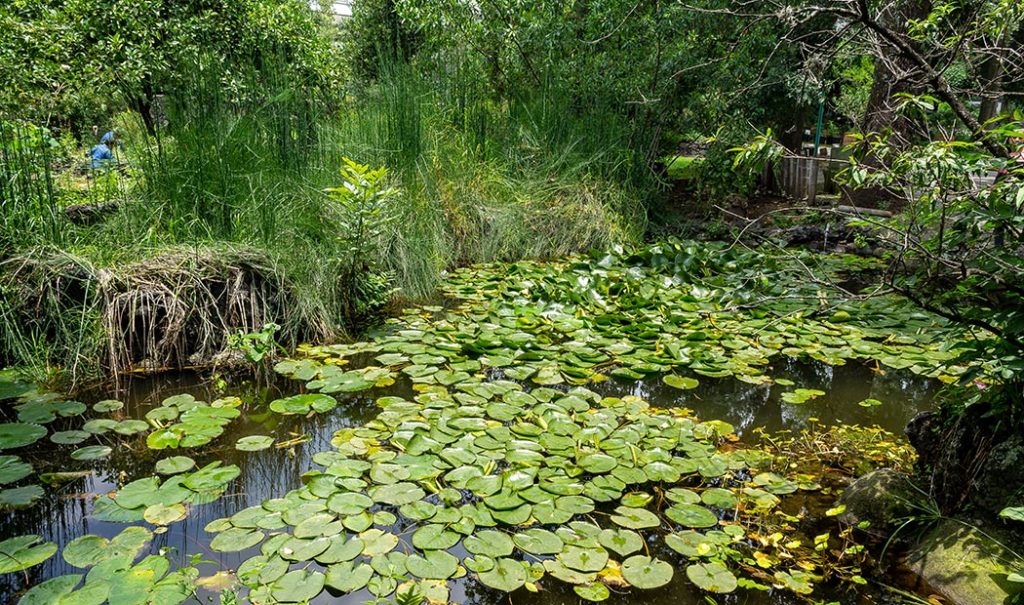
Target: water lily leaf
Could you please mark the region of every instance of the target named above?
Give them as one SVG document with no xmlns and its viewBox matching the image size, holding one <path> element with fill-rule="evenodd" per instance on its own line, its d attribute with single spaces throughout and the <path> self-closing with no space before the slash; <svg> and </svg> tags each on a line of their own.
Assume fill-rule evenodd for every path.
<svg viewBox="0 0 1024 605">
<path fill-rule="evenodd" d="M 373 499 L 363 494 L 354 492 L 340 492 L 331 496 L 327 501 L 327 506 L 330 510 L 342 515 L 352 515 L 359 514 L 374 504 Z"/>
<path fill-rule="evenodd" d="M 547 555 L 560 553 L 564 547 L 562 540 L 554 533 L 543 529 L 535 528 L 522 531 L 514 535 L 512 539 L 515 545 L 521 550 L 530 554 L 537 555 Z"/>
<path fill-rule="evenodd" d="M 145 528 L 135 526 L 126 528 L 111 540 L 95 535 L 87 535 L 77 538 L 66 545 L 62 552 L 62 556 L 67 563 L 76 567 L 85 568 L 91 567 L 112 559 L 124 559 L 128 561 L 134 560 L 152 538 L 154 534 Z"/>
<path fill-rule="evenodd" d="M 147 431 L 151 427 L 148 423 L 141 420 L 129 419 L 118 422 L 113 428 L 113 431 L 121 435 L 129 436 Z"/>
<path fill-rule="evenodd" d="M 376 557 L 387 554 L 395 548 L 399 542 L 399 536 L 374 528 L 365 531 L 359 534 L 359 538 L 364 544 L 363 555 L 370 557 Z"/>
<path fill-rule="evenodd" d="M 586 585 L 573 587 L 574 592 L 581 598 L 587 601 L 594 602 L 600 602 L 606 600 L 610 597 L 610 592 L 607 586 L 601 583 L 595 583 Z"/>
<path fill-rule="evenodd" d="M 364 546 L 363 542 L 357 538 L 350 538 L 344 534 L 338 534 L 331 537 L 330 545 L 321 553 L 315 556 L 316 561 L 325 565 L 330 565 L 353 560 L 363 552 Z"/>
<path fill-rule="evenodd" d="M 458 568 L 458 558 L 442 550 L 430 550 L 421 555 L 410 555 L 406 562 L 406 567 L 411 574 L 422 579 L 444 580 L 454 576 Z"/>
<path fill-rule="evenodd" d="M 265 535 L 263 532 L 239 528 L 230 528 L 220 533 L 211 540 L 210 544 L 210 548 L 215 551 L 222 552 L 238 552 L 253 547 L 264 539 Z"/>
<path fill-rule="evenodd" d="M 722 488 L 713 487 L 705 490 L 701 495 L 701 501 L 707 505 L 722 509 L 730 509 L 736 506 L 737 502 L 737 496 L 732 492 Z"/>
<path fill-rule="evenodd" d="M 495 559 L 495 564 L 493 568 L 487 571 L 478 573 L 479 580 L 488 587 L 507 592 L 512 592 L 523 586 L 527 580 L 527 573 L 521 562 L 506 558 Z"/>
<path fill-rule="evenodd" d="M 70 430 L 68 431 L 64 431 L 52 433 L 49 438 L 54 444 L 69 445 L 78 444 L 92 437 L 92 434 L 85 431 L 75 430 Z"/>
<path fill-rule="evenodd" d="M 235 448 L 240 451 L 257 451 L 266 449 L 271 447 L 274 442 L 274 438 L 270 436 L 256 435 L 252 435 L 240 438 L 236 441 Z"/>
<path fill-rule="evenodd" d="M 629 530 L 613 529 L 605 529 L 600 532 L 598 539 L 601 545 L 608 549 L 622 556 L 626 556 L 641 549 L 644 543 L 643 539 L 638 533 Z"/>
<path fill-rule="evenodd" d="M 44 496 L 44 491 L 39 485 L 29 485 L 21 487 L 0 490 L 0 509 L 15 509 L 24 508 L 30 506 Z"/>
<path fill-rule="evenodd" d="M 614 458 L 605 454 L 597 453 L 582 456 L 578 461 L 579 466 L 588 472 L 596 474 L 606 473 L 618 466 L 618 461 Z"/>
<path fill-rule="evenodd" d="M 583 548 L 579 546 L 566 546 L 566 548 L 556 557 L 562 564 L 571 569 L 584 572 L 597 572 L 604 568 L 609 558 L 608 553 L 602 548 Z"/>
<path fill-rule="evenodd" d="M 161 483 L 157 477 L 147 477 L 128 483 L 115 493 L 116 500 L 119 506 L 131 509 L 148 506 L 158 501 L 158 489 Z"/>
<path fill-rule="evenodd" d="M 111 453 L 113 449 L 108 446 L 100 446 L 89 446 L 77 449 L 70 455 L 72 459 L 82 461 L 88 461 L 100 459 L 108 457 Z"/>
<path fill-rule="evenodd" d="M 357 591 L 365 587 L 374 574 L 373 570 L 368 564 L 362 563 L 355 565 L 351 560 L 329 566 L 325 575 L 325 581 L 326 585 L 342 593 L 349 593 Z"/>
<path fill-rule="evenodd" d="M 817 389 L 810 389 L 798 388 L 793 391 L 784 393 L 781 396 L 782 400 L 788 403 L 795 404 L 801 404 L 821 396 L 825 395 L 825 392 Z"/>
<path fill-rule="evenodd" d="M 0 450 L 13 449 L 33 444 L 47 434 L 47 430 L 43 427 L 36 424 L 22 423 L 0 423 Z"/>
<path fill-rule="evenodd" d="M 154 525 L 165 526 L 183 520 L 187 515 L 187 511 L 184 505 L 179 503 L 168 505 L 157 503 L 146 508 L 143 515 L 145 521 Z"/>
<path fill-rule="evenodd" d="M 185 456 L 173 456 L 158 461 L 155 465 L 155 471 L 162 475 L 171 475 L 181 473 L 189 470 L 196 466 L 193 459 Z"/>
<path fill-rule="evenodd" d="M 418 486 L 412 483 L 406 482 L 401 482 L 395 484 L 379 486 L 374 488 L 369 492 L 369 496 L 376 502 L 398 506 L 411 503 L 421 499 L 427 494 Z"/>
<path fill-rule="evenodd" d="M 93 506 L 92 517 L 100 521 L 119 523 L 129 523 L 142 521 L 145 507 L 127 508 L 120 505 L 108 496 L 102 496 L 96 500 Z"/>
<path fill-rule="evenodd" d="M 57 545 L 51 542 L 43 542 L 41 537 L 37 535 L 25 535 L 0 541 L 0 574 L 16 572 L 32 567 L 52 557 L 57 552 Z"/>
<path fill-rule="evenodd" d="M 282 543 L 277 554 L 285 560 L 298 562 L 311 560 L 318 556 L 327 550 L 333 542 L 332 538 L 327 537 L 303 538 L 298 538 L 293 536 Z"/>
<path fill-rule="evenodd" d="M 337 400 L 332 397 L 322 394 L 302 394 L 275 400 L 269 404 L 270 410 L 276 413 L 284 415 L 304 415 L 314 411 L 318 413 L 323 413 L 329 411 L 337 406 Z"/>
<path fill-rule="evenodd" d="M 99 413 L 106 413 L 122 409 L 125 405 L 120 400 L 107 400 L 99 401 L 93 405 L 93 410 Z"/>
<path fill-rule="evenodd" d="M 686 570 L 687 577 L 700 588 L 709 592 L 720 593 L 729 593 L 737 589 L 737 579 L 725 566 L 717 562 L 690 564 Z"/>
<path fill-rule="evenodd" d="M 428 524 L 416 530 L 412 536 L 412 542 L 415 547 L 424 550 L 445 550 L 457 544 L 461 538 L 459 534 L 453 531 L 448 530 L 445 525 L 437 524 Z"/>
<path fill-rule="evenodd" d="M 687 504 L 677 503 L 665 510 L 665 515 L 673 521 L 685 527 L 696 528 L 703 528 L 712 527 L 718 524 L 718 517 L 708 509 L 695 504 Z"/>
<path fill-rule="evenodd" d="M 311 600 L 323 590 L 325 583 L 325 575 L 316 571 L 294 570 L 285 574 L 272 584 L 271 593 L 275 601 L 283 603 L 299 603 Z"/>
<path fill-rule="evenodd" d="M 624 560 L 621 569 L 623 577 L 634 587 L 642 589 L 651 589 L 666 585 L 670 582 L 673 576 L 673 569 L 670 564 L 659 559 L 641 555 L 634 555 Z"/>
<path fill-rule="evenodd" d="M 73 592 L 80 582 L 83 576 L 79 574 L 73 574 L 55 577 L 38 584 L 25 593 L 18 602 L 18 605 L 101 605 L 106 599 L 106 592 L 102 594 L 102 599 L 82 599 L 82 591 Z"/>
<path fill-rule="evenodd" d="M 667 374 L 662 379 L 665 384 L 678 389 L 687 390 L 696 388 L 699 384 L 699 380 L 689 377 L 685 377 L 672 374 Z"/>
<path fill-rule="evenodd" d="M 792 570 L 788 571 L 779 571 L 775 572 L 774 577 L 778 584 L 795 593 L 805 595 L 813 593 L 813 583 L 816 578 L 809 573 L 797 570 Z"/>
<path fill-rule="evenodd" d="M 506 534 L 502 532 L 493 530 L 485 530 L 476 533 L 466 538 L 464 545 L 467 551 L 475 555 L 483 555 L 495 559 L 508 556 L 512 554 L 514 547 L 513 540 Z"/>
<path fill-rule="evenodd" d="M 34 471 L 31 465 L 21 460 L 20 457 L 11 455 L 0 455 L 0 485 L 12 483 L 29 476 Z"/>
<path fill-rule="evenodd" d="M 611 516 L 611 520 L 615 523 L 623 527 L 630 529 L 638 529 L 658 527 L 661 523 L 657 516 L 653 513 L 645 509 L 620 506 L 614 510 L 616 514 Z"/>
<path fill-rule="evenodd" d="M 583 572 L 569 568 L 556 559 L 548 559 L 543 562 L 544 569 L 553 577 L 569 584 L 580 585 L 592 583 L 597 579 L 597 572 Z"/>
</svg>

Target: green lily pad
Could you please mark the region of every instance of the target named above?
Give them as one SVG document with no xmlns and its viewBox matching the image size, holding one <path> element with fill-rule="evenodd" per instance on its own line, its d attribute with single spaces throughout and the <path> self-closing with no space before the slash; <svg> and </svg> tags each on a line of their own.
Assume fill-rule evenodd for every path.
<svg viewBox="0 0 1024 605">
<path fill-rule="evenodd" d="M 634 531 L 618 529 L 605 529 L 598 535 L 598 539 L 601 545 L 608 549 L 622 556 L 626 556 L 640 550 L 643 546 L 644 542 L 642 537 Z"/>
<path fill-rule="evenodd" d="M 466 538 L 464 545 L 467 551 L 475 555 L 484 555 L 496 560 L 501 557 L 505 557 L 511 555 L 514 549 L 513 539 L 503 532 L 492 530 L 482 530 Z"/>
<path fill-rule="evenodd" d="M 272 584 L 271 593 L 275 601 L 282 603 L 300 603 L 308 601 L 317 596 L 323 589 L 325 585 L 325 575 L 319 572 L 299 569 L 288 572 Z"/>
<path fill-rule="evenodd" d="M 620 506 L 614 510 L 616 514 L 611 516 L 611 520 L 618 525 L 630 529 L 638 529 L 659 527 L 661 523 L 657 515 L 645 509 Z"/>
<path fill-rule="evenodd" d="M 461 537 L 458 533 L 448 530 L 446 526 L 438 524 L 428 524 L 416 530 L 412 536 L 412 540 L 413 546 L 422 550 L 446 550 L 458 543 Z"/>
<path fill-rule="evenodd" d="M 737 579 L 725 566 L 717 562 L 690 564 L 686 570 L 687 577 L 700 588 L 709 592 L 720 593 L 729 593 L 737 589 Z"/>
<path fill-rule="evenodd" d="M 71 453 L 71 458 L 80 461 L 88 461 L 100 459 L 108 457 L 111 453 L 113 449 L 108 446 L 88 446 L 86 447 L 80 448 Z"/>
<path fill-rule="evenodd" d="M 478 577 L 481 583 L 491 588 L 507 592 L 512 592 L 523 586 L 528 578 L 527 573 L 522 564 L 518 561 L 506 558 L 495 559 L 495 564 L 493 568 L 487 571 L 478 573 Z"/>
<path fill-rule="evenodd" d="M 566 546 L 566 548 L 556 557 L 562 564 L 571 569 L 583 572 L 595 572 L 603 570 L 609 559 L 608 553 L 602 548 L 583 548 L 579 546 Z"/>
<path fill-rule="evenodd" d="M 75 430 L 71 430 L 67 431 L 64 431 L 52 433 L 49 438 L 52 443 L 63 445 L 71 445 L 78 444 L 92 437 L 92 434 L 85 431 Z"/>
<path fill-rule="evenodd" d="M 195 467 L 195 463 L 193 459 L 185 456 L 174 456 L 157 461 L 155 465 L 155 471 L 162 475 L 172 475 L 182 473 Z"/>
<path fill-rule="evenodd" d="M 34 471 L 31 465 L 21 460 L 20 457 L 11 455 L 0 455 L 0 485 L 3 485 L 15 482 L 28 476 Z"/>
<path fill-rule="evenodd" d="M 246 529 L 236 528 L 231 528 L 220 533 L 211 540 L 210 544 L 210 548 L 215 551 L 222 552 L 236 552 L 248 549 L 254 546 L 263 540 L 265 536 L 263 532 Z"/>
<path fill-rule="evenodd" d="M 23 423 L 2 423 L 0 426 L 0 450 L 13 449 L 33 444 L 47 434 L 47 430 L 43 427 L 37 424 Z"/>
<path fill-rule="evenodd" d="M 408 570 L 414 576 L 424 579 L 445 580 L 454 576 L 458 568 L 458 558 L 442 550 L 426 551 L 423 555 L 410 555 L 405 563 Z"/>
<path fill-rule="evenodd" d="M 703 528 L 712 527 L 718 524 L 718 517 L 712 512 L 705 507 L 694 504 L 687 504 L 677 503 L 665 510 L 665 515 L 673 521 L 685 527 L 694 528 Z"/>
<path fill-rule="evenodd" d="M 634 555 L 624 560 L 621 569 L 623 577 L 634 587 L 642 589 L 651 589 L 660 587 L 669 583 L 673 576 L 673 569 L 670 564 L 662 560 L 642 555 Z"/>
<path fill-rule="evenodd" d="M 699 380 L 689 377 L 685 377 L 672 374 L 667 374 L 662 379 L 665 384 L 678 389 L 687 390 L 696 388 L 699 384 Z"/>
<path fill-rule="evenodd" d="M 32 567 L 47 560 L 57 552 L 57 545 L 51 542 L 43 542 L 41 537 L 37 535 L 25 535 L 0 541 L 0 574 L 16 572 Z"/>
<path fill-rule="evenodd" d="M 513 535 L 512 539 L 516 547 L 525 552 L 535 555 L 548 555 L 560 553 L 564 547 L 562 540 L 554 533 L 543 529 L 535 528 L 533 529 L 528 529 Z"/>
<path fill-rule="evenodd" d="M 573 587 L 574 592 L 581 598 L 587 601 L 594 602 L 600 602 L 606 600 L 610 597 L 610 592 L 607 586 L 601 583 L 595 583 L 586 585 Z"/>
<path fill-rule="evenodd" d="M 257 451 L 266 449 L 271 447 L 274 442 L 274 438 L 270 436 L 254 435 L 239 438 L 236 442 L 235 449 L 242 451 Z"/>
<path fill-rule="evenodd" d="M 368 564 L 362 563 L 356 565 L 351 561 L 348 561 L 329 566 L 325 575 L 325 584 L 330 587 L 342 593 L 350 593 L 355 592 L 365 587 L 374 574 L 373 570 Z"/>
<path fill-rule="evenodd" d="M 39 485 L 30 485 L 16 488 L 11 488 L 0 490 L 0 509 L 14 509 L 25 508 L 31 505 L 44 496 L 44 491 Z"/>
<path fill-rule="evenodd" d="M 104 400 L 98 402 L 93 405 L 93 410 L 99 413 L 106 413 L 119 410 L 124 407 L 124 403 L 116 400 Z"/>
<path fill-rule="evenodd" d="M 146 508 L 143 515 L 145 521 L 154 525 L 165 526 L 183 520 L 187 515 L 187 511 L 184 505 L 179 503 L 168 505 L 157 503 Z"/>
</svg>

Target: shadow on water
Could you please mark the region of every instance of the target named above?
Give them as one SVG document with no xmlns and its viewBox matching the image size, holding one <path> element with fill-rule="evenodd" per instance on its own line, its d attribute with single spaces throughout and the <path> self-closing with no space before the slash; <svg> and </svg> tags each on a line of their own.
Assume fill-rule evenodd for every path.
<svg viewBox="0 0 1024 605">
<path fill-rule="evenodd" d="M 76 446 L 57 446 L 44 439 L 24 454 L 39 472 L 93 469 L 93 474 L 47 490 L 48 497 L 30 509 L 0 514 L 0 539 L 34 533 L 61 546 L 88 533 L 112 538 L 127 526 L 98 521 L 90 516 L 93 496 L 117 489 L 118 485 L 153 474 L 154 463 L 163 457 L 182 454 L 192 456 L 200 466 L 216 460 L 240 466 L 241 473 L 224 496 L 214 502 L 192 508 L 187 518 L 155 537 L 149 552 L 165 551 L 175 565 L 186 565 L 195 553 L 210 564 L 199 566 L 204 576 L 223 569 L 233 570 L 259 550 L 223 554 L 210 549 L 205 524 L 285 493 L 301 485 L 302 475 L 315 467 L 312 455 L 330 449 L 330 437 L 339 429 L 361 425 L 377 416 L 375 398 L 387 395 L 411 398 L 414 394 L 410 383 L 400 380 L 392 386 L 357 395 L 339 397 L 341 404 L 330 413 L 307 418 L 281 417 L 268 411 L 267 405 L 273 399 L 297 392 L 297 383 L 281 378 L 243 382 L 222 389 L 192 373 L 133 378 L 117 389 L 85 393 L 79 398 L 87 403 L 110 398 L 120 399 L 126 406 L 113 417 L 140 418 L 167 397 L 187 393 L 203 401 L 234 395 L 243 399 L 242 415 L 226 427 L 225 433 L 199 454 L 191 450 L 149 450 L 143 437 L 113 439 L 101 436 L 99 441 L 115 447 L 107 460 L 89 463 L 72 461 L 69 456 Z M 741 436 L 760 426 L 771 430 L 804 428 L 812 417 L 823 423 L 875 424 L 897 433 L 916 412 L 929 408 L 937 383 L 900 372 L 881 373 L 863 365 L 829 366 L 815 362 L 778 361 L 768 374 L 793 380 L 794 387 L 751 385 L 732 378 L 716 379 L 701 377 L 698 388 L 684 392 L 668 386 L 658 378 L 629 383 L 610 381 L 589 387 L 607 396 L 637 395 L 659 406 L 691 407 L 701 419 L 719 419 L 733 424 Z M 661 589 L 612 596 L 608 603 L 635 604 L 708 604 L 707 595 L 694 587 L 680 570 L 671 584 Z M 18 590 L 58 575 L 84 572 L 65 563 L 59 554 L 26 572 L 0 576 L 0 605 L 15 603 Z M 452 582 L 452 602 L 482 604 L 501 603 L 510 597 L 466 579 Z M 541 594 L 519 591 L 511 596 L 512 603 L 580 603 L 569 585 L 547 581 Z M 742 592 L 714 597 L 719 605 L 805 603 L 790 592 Z M 308 434 L 309 441 L 285 448 L 242 453 L 233 447 L 238 437 L 270 433 L 280 442 Z M 883 596 L 864 589 L 854 593 L 844 588 L 827 598 L 844 603 L 885 603 Z M 797 387 L 821 389 L 826 395 L 801 405 L 786 404 L 780 394 Z M 338 597 L 325 592 L 314 602 L 358 604 L 374 599 L 366 590 Z M 80 419 L 52 423 L 51 430 L 75 429 Z M 857 404 L 867 398 L 881 400 L 883 405 L 867 409 Z M 660 540 L 649 545 L 655 551 L 664 547 Z"/>
</svg>

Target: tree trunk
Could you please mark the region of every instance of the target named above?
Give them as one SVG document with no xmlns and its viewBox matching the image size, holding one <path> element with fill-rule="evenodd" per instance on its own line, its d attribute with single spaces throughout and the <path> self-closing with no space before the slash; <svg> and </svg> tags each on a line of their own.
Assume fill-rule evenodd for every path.
<svg viewBox="0 0 1024 605">
<path fill-rule="evenodd" d="M 979 114 L 979 121 L 983 124 L 996 117 L 999 112 L 1001 99 L 1003 75 L 1004 70 L 1002 57 L 998 54 L 991 54 L 983 62 L 980 69 L 979 79 L 983 87 L 983 94 Z"/>
</svg>

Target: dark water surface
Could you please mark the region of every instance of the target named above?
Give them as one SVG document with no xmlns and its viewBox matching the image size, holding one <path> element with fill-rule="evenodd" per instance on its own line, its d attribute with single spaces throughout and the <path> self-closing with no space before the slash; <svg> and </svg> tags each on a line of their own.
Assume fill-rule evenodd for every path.
<svg viewBox="0 0 1024 605">
<path fill-rule="evenodd" d="M 298 383 L 271 377 L 219 389 L 192 373 L 130 379 L 118 387 L 103 388 L 79 397 L 86 403 L 115 397 L 127 404 L 111 417 L 139 418 L 169 396 L 188 393 L 205 402 L 233 394 L 243 398 L 242 414 L 200 455 L 190 450 L 149 451 L 143 438 L 99 436 L 99 441 L 114 447 L 111 458 L 93 463 L 72 461 L 68 455 L 78 446 L 57 446 L 44 439 L 22 454 L 40 472 L 94 469 L 94 474 L 47 491 L 49 497 L 28 510 L 0 514 L 0 539 L 34 533 L 61 546 L 80 536 L 92 533 L 112 538 L 127 525 L 101 522 L 90 517 L 92 496 L 114 490 L 122 483 L 152 475 L 156 460 L 179 453 L 193 457 L 199 466 L 214 460 L 240 466 L 241 474 L 217 502 L 194 507 L 186 519 L 171 525 L 166 533 L 155 536 L 149 552 L 165 551 L 175 565 L 187 564 L 194 553 L 210 563 L 199 567 L 203 575 L 236 568 L 259 549 L 239 553 L 217 553 L 207 546 L 213 535 L 202 530 L 207 523 L 300 487 L 302 474 L 316 467 L 311 459 L 315 453 L 330 449 L 330 436 L 339 429 L 361 425 L 378 414 L 373 400 L 385 394 L 412 398 L 411 384 L 400 380 L 393 386 L 353 396 L 339 395 L 340 405 L 330 413 L 308 418 L 282 417 L 267 411 L 268 401 L 298 391 Z M 629 383 L 610 381 L 588 387 L 608 396 L 637 395 L 658 406 L 691 407 L 702 420 L 718 419 L 734 424 L 738 433 L 752 439 L 753 428 L 800 430 L 816 418 L 821 423 L 876 424 L 897 434 L 917 412 L 930 408 L 938 383 L 903 372 L 878 372 L 864 365 L 829 366 L 815 362 L 799 362 L 782 357 L 766 373 L 777 378 L 790 378 L 798 387 L 823 389 L 827 395 L 800 405 L 781 402 L 780 395 L 794 387 L 750 385 L 733 378 L 716 379 L 700 377 L 700 387 L 686 392 L 666 386 L 659 378 Z M 711 602 L 678 570 L 672 583 L 660 589 L 613 596 L 608 602 L 635 605 L 782 604 L 807 602 L 790 593 L 742 591 L 729 595 L 716 595 Z M 59 554 L 24 573 L 0 575 L 0 605 L 16 602 L 19 589 L 58 575 L 83 572 L 65 563 Z M 483 587 L 472 580 L 451 581 L 451 601 L 483 605 L 510 601 L 508 595 Z M 538 595 L 521 590 L 511 596 L 512 603 L 567 604 L 581 602 L 570 586 L 551 580 Z M 280 442 L 306 433 L 311 440 L 290 448 L 241 453 L 232 447 L 239 437 L 271 433 Z M 826 599 L 851 604 L 900 602 L 869 588 L 854 593 L 842 586 Z M 341 597 L 322 592 L 315 603 L 360 604 L 374 599 L 366 590 Z M 80 427 L 81 417 L 49 424 L 50 432 Z M 884 405 L 866 408 L 857 403 L 869 398 L 880 400 Z M 664 557 L 671 562 L 680 558 L 673 553 Z M 659 539 L 652 549 L 664 548 Z M 204 602 L 212 596 L 199 595 Z"/>
</svg>

